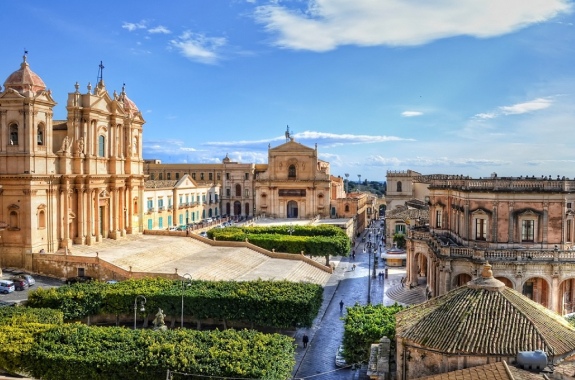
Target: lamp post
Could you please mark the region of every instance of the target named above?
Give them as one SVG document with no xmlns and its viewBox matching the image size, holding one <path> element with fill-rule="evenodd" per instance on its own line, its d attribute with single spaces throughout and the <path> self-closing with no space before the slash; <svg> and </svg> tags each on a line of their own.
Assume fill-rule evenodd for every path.
<svg viewBox="0 0 575 380">
<path fill-rule="evenodd" d="M 349 173 L 346 173 L 344 174 L 346 178 L 346 194 L 349 193 Z"/>
<path fill-rule="evenodd" d="M 140 302 L 140 311 L 143 312 L 145 311 L 145 307 L 144 306 L 147 300 L 146 300 L 145 296 L 141 295 L 137 295 L 134 302 L 134 329 L 135 331 L 137 327 L 136 325 L 137 313 L 138 307 L 137 309 L 138 299 L 142 298 L 140 299 L 142 299 Z"/>
<path fill-rule="evenodd" d="M 185 280 L 188 280 L 188 286 L 192 279 L 192 277 L 189 273 L 185 273 L 182 277 L 183 277 L 182 282 L 182 288 L 181 307 L 181 328 L 183 328 L 184 320 L 184 302 L 185 284 Z"/>
</svg>

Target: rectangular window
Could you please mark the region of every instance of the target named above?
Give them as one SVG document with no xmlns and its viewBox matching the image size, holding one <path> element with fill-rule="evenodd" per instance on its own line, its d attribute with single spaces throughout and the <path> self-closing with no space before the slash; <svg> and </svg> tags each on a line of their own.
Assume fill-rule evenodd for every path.
<svg viewBox="0 0 575 380">
<path fill-rule="evenodd" d="M 521 241 L 524 242 L 533 242 L 534 240 L 534 233 L 535 221 L 533 220 L 523 220 L 522 222 Z"/>
<path fill-rule="evenodd" d="M 231 192 L 230 188 L 227 188 L 226 191 L 226 196 L 229 197 L 231 196 Z"/>
<path fill-rule="evenodd" d="M 476 219 L 475 222 L 475 227 L 476 231 L 475 236 L 475 240 L 486 240 L 486 220 L 484 219 Z"/>
<path fill-rule="evenodd" d="M 172 225 L 172 217 L 170 214 L 168 217 L 168 227 L 171 227 Z"/>
<path fill-rule="evenodd" d="M 221 179 L 221 177 L 220 173 L 218 173 L 216 174 L 217 180 L 218 181 L 222 180 Z"/>
<path fill-rule="evenodd" d="M 183 197 L 181 194 L 179 197 L 179 204 L 182 205 L 183 203 Z"/>
<path fill-rule="evenodd" d="M 572 207 L 572 203 L 570 202 L 568 203 L 567 204 L 567 209 L 571 209 Z"/>
<path fill-rule="evenodd" d="M 208 176 L 208 178 L 211 182 L 213 179 L 213 173 L 209 173 Z"/>
<path fill-rule="evenodd" d="M 193 180 L 197 179 L 196 178 L 196 173 L 192 173 L 191 175 Z"/>
<path fill-rule="evenodd" d="M 159 208 L 163 208 L 163 199 L 160 198 L 158 201 L 158 206 Z"/>
<path fill-rule="evenodd" d="M 175 177 L 177 181 L 180 177 L 180 173 L 175 173 Z"/>
<path fill-rule="evenodd" d="M 170 197 L 168 197 L 168 207 L 171 208 L 172 206 L 172 198 Z"/>
<path fill-rule="evenodd" d="M 162 229 L 163 227 L 163 217 L 159 217 L 159 228 Z"/>
<path fill-rule="evenodd" d="M 249 197 L 250 192 L 249 189 L 245 189 L 245 197 Z"/>
<path fill-rule="evenodd" d="M 200 173 L 200 180 L 202 180 L 203 182 L 204 178 L 204 173 L 202 173 L 204 172 Z"/>
<path fill-rule="evenodd" d="M 436 210 L 436 228 L 442 228 L 442 212 L 440 210 Z"/>
<path fill-rule="evenodd" d="M 202 203 L 205 203 L 206 201 L 206 195 L 204 194 L 202 194 Z"/>
<path fill-rule="evenodd" d="M 105 136 L 101 135 L 98 138 L 98 156 L 103 157 L 105 156 Z"/>
<path fill-rule="evenodd" d="M 226 173 L 226 180 L 230 180 L 230 173 Z"/>
<path fill-rule="evenodd" d="M 245 175 L 245 180 L 249 180 L 249 173 L 245 173 L 245 174 L 244 177 Z"/>
<path fill-rule="evenodd" d="M 398 233 L 405 234 L 406 230 L 406 225 L 404 224 L 396 224 L 395 229 L 395 233 Z"/>
<path fill-rule="evenodd" d="M 189 202 L 189 197 L 190 196 L 186 195 L 186 204 L 190 203 Z"/>
<path fill-rule="evenodd" d="M 171 173 L 167 173 L 167 180 L 171 180 Z"/>
<path fill-rule="evenodd" d="M 179 217 L 179 224 L 182 225 L 183 223 L 183 214 L 180 214 Z"/>
<path fill-rule="evenodd" d="M 147 202 L 148 210 L 154 209 L 153 208 L 153 200 L 151 199 L 150 198 Z"/>
</svg>

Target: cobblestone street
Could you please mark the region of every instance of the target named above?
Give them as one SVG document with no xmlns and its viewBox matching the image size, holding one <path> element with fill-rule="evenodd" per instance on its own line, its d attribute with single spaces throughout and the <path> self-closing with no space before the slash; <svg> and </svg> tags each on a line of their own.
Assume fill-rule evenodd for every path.
<svg viewBox="0 0 575 380">
<path fill-rule="evenodd" d="M 363 242 L 355 246 L 356 254 L 355 262 L 351 257 L 342 259 L 324 289 L 324 301 L 319 313 L 311 328 L 298 330 L 295 337 L 298 344 L 296 359 L 297 363 L 293 373 L 293 379 L 341 380 L 365 378 L 365 364 L 362 369 L 341 368 L 335 367 L 335 358 L 337 350 L 343 339 L 343 322 L 341 318 L 345 314 L 347 306 L 352 306 L 357 303 L 363 305 L 368 304 L 368 295 L 369 283 L 371 279 L 371 295 L 370 300 L 372 304 L 391 304 L 395 302 L 385 296 L 386 287 L 400 285 L 401 278 L 405 273 L 404 268 L 388 268 L 388 280 L 378 276 L 372 279 L 373 267 L 370 271 L 369 254 L 363 252 Z M 302 340 L 304 332 L 311 338 L 307 349 L 303 349 Z M 377 273 L 384 270 L 382 261 L 378 260 Z M 343 312 L 340 313 L 340 301 L 344 302 Z M 353 271 L 353 264 L 357 265 Z"/>
</svg>

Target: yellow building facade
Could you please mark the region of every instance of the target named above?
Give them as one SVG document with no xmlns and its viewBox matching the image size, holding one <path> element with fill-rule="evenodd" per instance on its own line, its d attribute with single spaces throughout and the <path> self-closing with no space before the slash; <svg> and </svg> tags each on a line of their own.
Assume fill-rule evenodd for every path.
<svg viewBox="0 0 575 380">
<path fill-rule="evenodd" d="M 142 151 L 142 135 L 144 120 L 136 105 L 128 97 L 124 89 L 119 93 L 109 94 L 102 78 L 93 89 L 90 83 L 83 92 L 77 82 L 67 97 L 67 120 L 53 120 L 53 112 L 56 102 L 40 77 L 32 71 L 25 55 L 20 68 L 8 76 L 0 93 L 0 219 L 2 251 L 0 266 L 26 267 L 26 253 L 52 252 L 78 244 L 92 245 L 106 238 L 118 239 L 127 234 L 142 232 L 142 202 L 144 187 Z"/>
</svg>

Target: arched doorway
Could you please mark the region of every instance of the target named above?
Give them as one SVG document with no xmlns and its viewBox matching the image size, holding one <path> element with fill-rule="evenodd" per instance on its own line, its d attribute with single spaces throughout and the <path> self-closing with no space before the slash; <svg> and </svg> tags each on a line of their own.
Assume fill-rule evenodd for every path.
<svg viewBox="0 0 575 380">
<path fill-rule="evenodd" d="M 571 278 L 563 281 L 560 285 L 559 290 L 560 303 L 559 308 L 560 306 L 559 314 L 563 315 L 575 312 L 575 279 Z"/>
<path fill-rule="evenodd" d="M 234 216 L 240 216 L 241 214 L 241 203 L 239 201 L 235 201 L 234 204 Z"/>
<path fill-rule="evenodd" d="M 297 202 L 292 200 L 287 203 L 287 218 L 298 218 L 298 207 Z"/>
<path fill-rule="evenodd" d="M 523 295 L 540 304 L 548 308 L 549 302 L 549 286 L 546 280 L 542 278 L 538 277 L 534 277 L 525 281 L 523 285 L 522 292 Z"/>
<path fill-rule="evenodd" d="M 514 289 L 514 286 L 512 282 L 508 278 L 504 277 L 496 277 L 494 278 L 504 283 L 505 285 L 506 286 L 512 289 Z"/>
<path fill-rule="evenodd" d="M 464 273 L 462 273 L 454 277 L 454 288 L 459 287 L 465 285 L 470 281 L 472 280 L 472 278 L 470 274 Z"/>
</svg>

